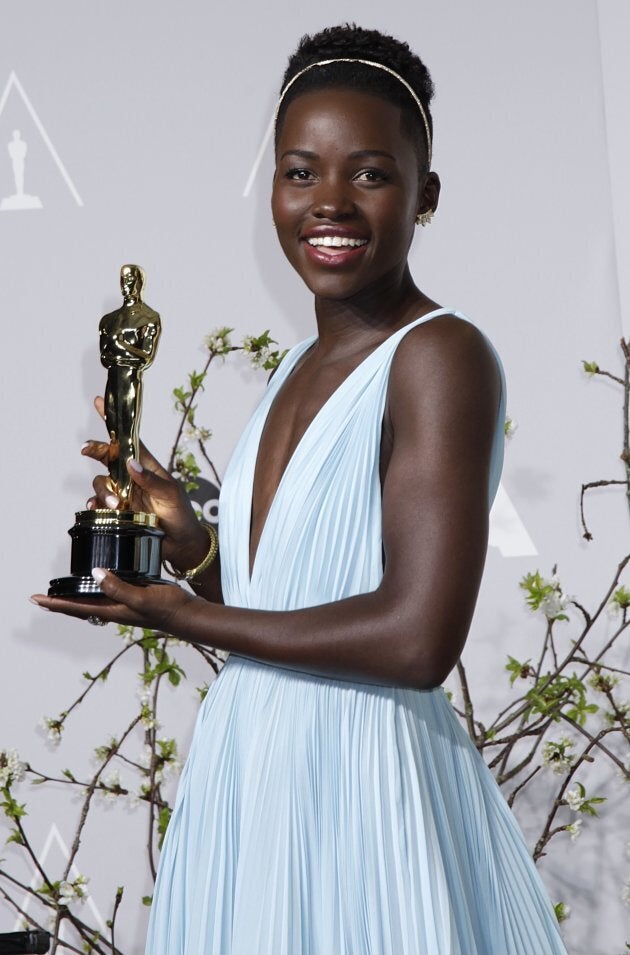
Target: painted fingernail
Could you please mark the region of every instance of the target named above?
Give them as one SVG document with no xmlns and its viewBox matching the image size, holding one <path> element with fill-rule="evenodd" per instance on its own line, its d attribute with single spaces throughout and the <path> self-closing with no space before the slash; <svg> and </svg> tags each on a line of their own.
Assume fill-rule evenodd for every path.
<svg viewBox="0 0 630 955">
<path fill-rule="evenodd" d="M 119 498 L 112 494 L 110 494 L 105 497 L 105 502 L 108 508 L 112 509 L 116 509 L 119 504 Z"/>
<path fill-rule="evenodd" d="M 102 582 L 107 573 L 105 569 L 97 567 L 92 569 L 92 576 L 98 585 Z"/>
<path fill-rule="evenodd" d="M 51 609 L 47 607 L 42 605 L 33 597 L 29 597 L 29 601 L 36 606 L 41 610 L 49 611 Z"/>
<path fill-rule="evenodd" d="M 140 463 L 136 459 L 130 458 L 127 463 L 129 468 L 131 468 L 134 472 L 139 473 L 143 473 L 143 468 Z"/>
</svg>

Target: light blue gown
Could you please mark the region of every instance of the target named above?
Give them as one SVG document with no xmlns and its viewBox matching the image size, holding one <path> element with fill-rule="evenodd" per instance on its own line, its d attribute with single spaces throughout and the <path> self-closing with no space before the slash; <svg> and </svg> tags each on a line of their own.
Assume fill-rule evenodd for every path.
<svg viewBox="0 0 630 955">
<path fill-rule="evenodd" d="M 231 655 L 203 703 L 163 849 L 147 941 L 147 955 L 565 955 L 555 916 L 510 809 L 440 688 L 424 691 L 324 678 Z M 249 536 L 253 480 L 259 442 L 270 405 L 314 337 L 297 345 L 285 356 L 233 454 L 221 492 L 220 521 L 223 596 L 226 604 L 265 610 L 290 610 L 334 601 L 377 589 L 382 576 L 380 442 L 390 365 L 398 343 L 412 327 L 452 310 L 440 309 L 398 330 L 370 354 L 333 393 L 307 430 L 289 462 L 268 515 L 249 580 Z M 503 461 L 504 386 L 493 449 L 490 500 L 494 498 Z"/>
</svg>

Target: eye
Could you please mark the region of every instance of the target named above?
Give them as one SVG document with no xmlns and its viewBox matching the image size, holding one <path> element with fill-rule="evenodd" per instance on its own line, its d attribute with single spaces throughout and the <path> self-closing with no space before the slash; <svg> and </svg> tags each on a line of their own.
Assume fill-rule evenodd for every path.
<svg viewBox="0 0 630 955">
<path fill-rule="evenodd" d="M 300 182 L 307 182 L 314 178 L 313 174 L 310 170 L 300 167 L 295 167 L 287 170 L 284 176 L 287 179 Z"/>
<path fill-rule="evenodd" d="M 389 177 L 383 170 L 375 168 L 368 168 L 362 170 L 355 175 L 354 179 L 355 181 L 371 183 L 378 183 L 388 181 Z"/>
</svg>

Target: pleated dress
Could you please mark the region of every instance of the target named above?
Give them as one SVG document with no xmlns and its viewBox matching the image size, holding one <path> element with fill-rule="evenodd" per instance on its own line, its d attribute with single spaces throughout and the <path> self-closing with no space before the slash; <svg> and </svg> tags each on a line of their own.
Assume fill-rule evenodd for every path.
<svg viewBox="0 0 630 955">
<path fill-rule="evenodd" d="M 496 783 L 455 714 L 442 688 L 418 690 L 325 678 L 231 654 L 202 704 L 163 848 L 149 926 L 146 955 L 566 955 L 551 906 L 520 831 Z M 227 605 L 275 611 L 304 608 L 375 590 L 382 579 L 380 443 L 390 366 L 399 341 L 417 324 L 453 311 L 441 308 L 396 331 L 369 355 L 334 392 L 308 428 L 288 464 L 267 518 L 249 579 L 249 540 L 253 479 L 260 439 L 271 403 L 315 337 L 296 345 L 284 358 L 234 452 L 222 487 L 219 512 L 223 595 Z M 504 387 L 493 446 L 490 502 L 498 485 L 503 455 Z"/>
</svg>

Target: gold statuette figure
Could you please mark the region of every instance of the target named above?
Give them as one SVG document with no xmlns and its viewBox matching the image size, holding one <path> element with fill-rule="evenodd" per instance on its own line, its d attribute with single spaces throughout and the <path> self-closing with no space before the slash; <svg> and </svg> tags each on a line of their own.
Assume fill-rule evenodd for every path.
<svg viewBox="0 0 630 955">
<path fill-rule="evenodd" d="M 105 398 L 105 419 L 110 441 L 108 465 L 112 488 L 121 503 L 117 509 L 99 509 L 80 511 L 75 516 L 75 524 L 69 531 L 72 541 L 70 576 L 52 579 L 48 593 L 52 596 L 103 596 L 91 573 L 93 567 L 103 567 L 112 570 L 124 580 L 142 585 L 162 583 L 160 550 L 163 531 L 159 528 L 156 515 L 133 511 L 132 506 L 132 483 L 127 466 L 128 459 L 139 457 L 139 426 L 141 413 L 143 372 L 154 360 L 161 329 L 160 315 L 141 300 L 145 274 L 138 265 L 123 265 L 120 276 L 123 304 L 119 309 L 104 316 L 99 325 L 101 362 L 108 370 Z"/>
<path fill-rule="evenodd" d="M 129 508 L 132 486 L 126 463 L 131 458 L 138 459 L 139 429 L 142 398 L 142 373 L 154 360 L 161 330 L 160 315 L 141 300 L 145 276 L 142 269 L 136 265 L 123 265 L 120 278 L 123 301 L 121 308 L 104 316 L 99 325 L 101 362 L 109 370 L 105 395 L 105 420 L 110 439 L 109 471 L 113 490 L 120 499 L 122 511 Z"/>
</svg>

